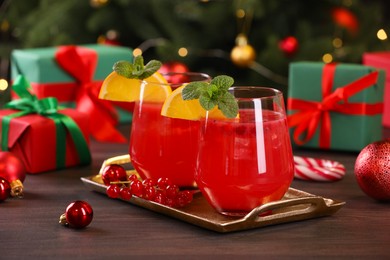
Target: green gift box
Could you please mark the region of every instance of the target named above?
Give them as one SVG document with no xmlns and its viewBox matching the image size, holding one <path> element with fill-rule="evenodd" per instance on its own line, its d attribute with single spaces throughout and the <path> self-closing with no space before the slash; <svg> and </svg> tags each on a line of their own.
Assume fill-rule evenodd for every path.
<svg viewBox="0 0 390 260">
<path fill-rule="evenodd" d="M 28 49 L 22 49 L 14 50 L 11 55 L 11 79 L 15 79 L 18 75 L 22 75 L 30 82 L 33 93 L 39 98 L 54 97 L 59 101 L 62 106 L 70 107 L 89 114 L 101 122 L 104 120 L 108 122 L 106 125 L 110 124 L 115 126 L 117 122 L 131 122 L 131 113 L 133 104 L 129 103 L 114 102 L 98 99 L 98 95 L 102 82 L 112 71 L 113 64 L 119 60 L 125 60 L 132 61 L 132 50 L 126 47 L 96 44 L 87 45 L 73 46 L 74 45 Z M 119 132 L 113 133 L 115 130 L 113 126 L 108 126 L 108 133 L 112 132 L 112 134 L 97 133 L 96 128 L 100 128 L 101 124 L 96 123 L 92 117 L 91 124 L 91 132 L 95 139 L 102 141 L 124 142 L 127 140 L 123 137 L 119 137 Z M 103 130 L 107 133 L 107 129 L 101 129 Z"/>
<path fill-rule="evenodd" d="M 288 112 L 288 122 L 291 129 L 292 138 L 294 145 L 303 147 L 349 151 L 359 151 L 369 144 L 382 139 L 382 127 L 383 101 L 385 78 L 385 72 L 372 67 L 356 64 L 326 64 L 318 62 L 295 62 L 290 64 L 289 71 L 289 80 L 287 106 Z"/>
</svg>

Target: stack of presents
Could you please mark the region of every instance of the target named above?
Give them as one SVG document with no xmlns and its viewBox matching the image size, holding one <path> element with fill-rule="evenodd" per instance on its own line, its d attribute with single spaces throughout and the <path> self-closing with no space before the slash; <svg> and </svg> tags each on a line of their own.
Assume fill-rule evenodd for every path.
<svg viewBox="0 0 390 260">
<path fill-rule="evenodd" d="M 112 71 L 113 64 L 119 60 L 125 60 L 132 61 L 132 50 L 125 47 L 108 45 L 92 44 L 94 45 L 70 46 L 14 50 L 11 55 L 11 82 L 12 87 L 11 100 L 0 110 L 1 128 L 1 151 L 9 151 L 20 157 L 24 163 L 28 173 L 33 174 L 79 165 L 88 165 L 91 161 L 89 146 L 90 137 L 101 142 L 127 142 L 127 138 L 120 133 L 116 127 L 119 122 L 131 122 L 131 104 L 101 100 L 98 96 L 102 82 Z"/>
<path fill-rule="evenodd" d="M 131 50 L 125 47 L 104 45 L 84 45 L 80 46 L 63 46 L 46 48 L 14 50 L 11 59 L 12 99 L 0 110 L 1 128 L 1 150 L 14 152 L 24 161 L 28 173 L 38 173 L 72 166 L 89 164 L 91 160 L 89 149 L 89 137 L 102 142 L 126 142 L 126 138 L 116 128 L 117 122 L 131 122 L 131 104 L 115 103 L 97 98 L 103 80 L 112 70 L 112 65 L 119 60 L 132 60 Z M 354 64 L 310 62 L 294 62 L 290 64 L 288 93 L 286 98 L 289 124 L 291 132 L 292 143 L 296 147 L 358 152 L 368 144 L 382 139 L 383 126 L 390 127 L 390 76 L 386 79 L 386 70 L 390 70 L 390 53 L 365 53 L 363 59 L 363 64 Z"/>
</svg>

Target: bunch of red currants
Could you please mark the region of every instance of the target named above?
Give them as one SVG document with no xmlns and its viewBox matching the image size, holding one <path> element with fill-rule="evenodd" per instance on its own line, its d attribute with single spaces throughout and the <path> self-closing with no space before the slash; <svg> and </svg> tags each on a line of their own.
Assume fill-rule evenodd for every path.
<svg viewBox="0 0 390 260">
<path fill-rule="evenodd" d="M 137 175 L 133 174 L 127 175 L 126 170 L 121 165 L 115 164 L 104 166 L 102 173 L 101 172 L 103 183 L 107 186 L 106 192 L 109 198 L 117 198 L 128 201 L 134 196 L 171 207 L 178 208 L 183 207 L 191 202 L 193 198 L 193 191 L 187 190 L 180 190 L 178 186 L 174 184 L 167 178 L 160 178 L 157 180 L 147 178 L 143 180 L 138 179 Z"/>
</svg>

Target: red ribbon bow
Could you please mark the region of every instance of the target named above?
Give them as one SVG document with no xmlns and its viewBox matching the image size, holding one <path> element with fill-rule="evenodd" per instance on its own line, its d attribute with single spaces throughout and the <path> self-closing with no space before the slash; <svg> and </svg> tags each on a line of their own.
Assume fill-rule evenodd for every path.
<svg viewBox="0 0 390 260">
<path fill-rule="evenodd" d="M 300 110 L 294 114 L 288 116 L 288 121 L 289 127 L 296 127 L 293 133 L 293 140 L 299 145 L 305 144 L 312 138 L 321 122 L 319 137 L 319 146 L 326 149 L 330 148 L 331 124 L 330 111 L 353 115 L 373 115 L 383 112 L 383 103 L 370 104 L 362 103 L 348 103 L 348 98 L 365 89 L 375 84 L 378 77 L 378 70 L 364 76 L 351 83 L 337 89 L 332 93 L 333 82 L 337 64 L 333 63 L 331 64 L 325 64 L 323 71 L 322 84 L 322 101 L 318 102 L 291 98 L 288 99 L 288 106 L 290 110 Z M 302 140 L 301 135 L 307 133 Z"/>
<path fill-rule="evenodd" d="M 93 82 L 93 78 L 97 63 L 98 58 L 96 53 L 88 58 L 85 58 L 78 53 L 76 46 L 60 46 L 55 54 L 56 60 L 60 67 L 70 74 L 79 84 L 78 91 L 76 97 L 76 110 L 87 113 L 90 117 L 90 132 L 95 139 L 99 141 L 124 143 L 128 140 L 114 127 L 118 122 L 115 110 L 110 102 L 98 99 L 98 94 L 101 84 L 97 82 Z"/>
</svg>

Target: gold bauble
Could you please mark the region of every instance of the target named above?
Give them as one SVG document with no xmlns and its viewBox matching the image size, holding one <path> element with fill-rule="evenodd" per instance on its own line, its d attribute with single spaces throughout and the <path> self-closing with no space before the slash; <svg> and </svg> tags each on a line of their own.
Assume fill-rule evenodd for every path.
<svg viewBox="0 0 390 260">
<path fill-rule="evenodd" d="M 232 50 L 230 56 L 232 62 L 238 66 L 243 67 L 248 67 L 256 58 L 256 53 L 254 48 L 249 44 L 245 44 L 241 45 L 236 45 Z"/>
</svg>

